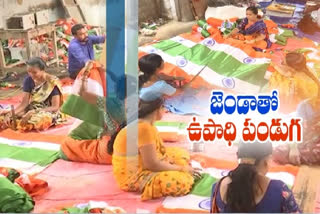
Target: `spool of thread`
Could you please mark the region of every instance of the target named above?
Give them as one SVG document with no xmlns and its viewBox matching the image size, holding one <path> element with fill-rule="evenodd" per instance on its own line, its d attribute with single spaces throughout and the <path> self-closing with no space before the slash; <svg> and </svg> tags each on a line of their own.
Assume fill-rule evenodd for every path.
<svg viewBox="0 0 320 214">
<path fill-rule="evenodd" d="M 200 27 L 206 30 L 208 29 L 208 23 L 204 20 L 199 20 L 197 23 Z"/>
</svg>

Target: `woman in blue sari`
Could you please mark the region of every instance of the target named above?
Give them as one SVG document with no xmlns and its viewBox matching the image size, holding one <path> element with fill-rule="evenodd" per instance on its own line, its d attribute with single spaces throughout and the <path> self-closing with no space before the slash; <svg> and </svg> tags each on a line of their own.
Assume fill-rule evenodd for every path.
<svg viewBox="0 0 320 214">
<path fill-rule="evenodd" d="M 271 47 L 272 43 L 269 39 L 269 35 L 267 29 L 267 27 L 263 20 L 258 14 L 258 10 L 257 8 L 252 6 L 253 7 L 248 7 L 246 11 L 246 18 L 242 20 L 242 22 L 229 34 L 224 37 L 227 38 L 232 38 L 242 40 L 247 44 L 250 44 L 255 50 L 260 51 Z"/>
</svg>

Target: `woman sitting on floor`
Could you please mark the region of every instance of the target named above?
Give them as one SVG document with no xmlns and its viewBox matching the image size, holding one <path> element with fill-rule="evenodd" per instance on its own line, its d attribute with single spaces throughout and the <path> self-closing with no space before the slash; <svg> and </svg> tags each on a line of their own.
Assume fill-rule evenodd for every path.
<svg viewBox="0 0 320 214">
<path fill-rule="evenodd" d="M 240 212 L 243 213 L 287 213 L 300 212 L 299 208 L 291 191 L 286 184 L 279 180 L 271 180 L 266 175 L 268 171 L 270 163 L 272 151 L 272 144 L 268 142 L 263 143 L 257 142 L 252 143 L 240 143 L 237 155 L 238 155 L 239 163 L 238 167 L 230 172 L 227 176 L 223 178 L 217 183 L 213 185 L 211 201 L 212 202 L 211 213 L 219 212 L 228 213 Z"/>
<path fill-rule="evenodd" d="M 320 112 L 319 108 L 320 104 L 320 96 L 315 98 L 309 99 L 304 101 L 298 106 L 297 113 L 299 117 L 303 118 L 304 124 L 304 132 L 303 141 L 300 145 L 295 143 L 288 145 L 284 145 L 277 147 L 274 151 L 273 157 L 274 161 L 283 164 L 291 164 L 298 165 L 302 164 L 311 165 L 320 165 Z"/>
<path fill-rule="evenodd" d="M 17 129 L 25 131 L 34 129 L 37 130 L 44 130 L 62 121 L 62 116 L 59 112 L 59 109 L 63 101 L 62 90 L 59 79 L 56 77 L 46 73 L 45 70 L 46 64 L 40 57 L 35 57 L 26 62 L 27 68 L 28 76 L 24 79 L 22 101 L 14 110 L 15 115 L 18 119 L 17 124 Z M 13 117 L 12 119 L 11 109 L 5 109 L 7 110 L 2 110 L 0 114 L 4 116 L 2 123 L 2 128 L 7 128 L 12 127 Z"/>
<path fill-rule="evenodd" d="M 320 88 L 320 83 L 315 73 L 312 72 L 307 66 L 306 58 L 300 53 L 287 53 L 284 60 L 280 66 L 275 65 L 276 72 L 273 73 L 269 81 L 269 89 L 272 90 L 277 89 L 279 92 L 279 97 L 281 101 L 281 111 L 288 113 L 295 111 L 299 103 L 309 98 L 316 97 L 318 94 L 318 88 Z"/>
<path fill-rule="evenodd" d="M 113 173 L 120 188 L 125 191 L 134 192 L 142 192 L 141 196 L 142 200 L 148 200 L 168 196 L 181 196 L 189 193 L 194 183 L 194 179 L 200 177 L 200 173 L 189 165 L 190 156 L 185 150 L 179 148 L 165 147 L 153 122 L 161 119 L 163 108 L 163 100 L 160 98 L 150 102 L 145 102 L 140 100 L 138 113 L 139 121 L 137 122 L 138 130 L 138 134 L 137 138 L 133 136 L 127 139 L 128 130 L 128 126 L 122 125 L 122 129 L 112 137 L 108 145 L 108 150 L 112 157 Z M 137 144 L 134 140 L 137 139 Z"/>
<path fill-rule="evenodd" d="M 177 89 L 170 84 L 165 81 L 183 80 L 185 78 L 179 77 L 171 77 L 160 73 L 164 66 L 164 62 L 161 56 L 156 54 L 148 54 L 140 58 L 139 63 L 139 68 L 141 73 L 139 77 L 140 99 L 147 101 L 151 101 L 164 96 L 173 96 L 181 92 L 181 90 Z M 186 83 L 183 87 L 184 88 L 188 86 Z"/>
<path fill-rule="evenodd" d="M 104 113 L 104 128 L 101 128 L 101 133 L 94 137 L 89 137 L 85 139 L 78 139 L 78 136 L 71 135 L 64 140 L 61 145 L 60 153 L 60 157 L 65 160 L 73 161 L 78 162 L 83 162 L 99 164 L 111 164 L 112 157 L 108 154 L 107 149 L 108 141 L 110 140 L 110 136 L 116 132 L 118 128 L 125 120 L 125 113 L 124 102 L 122 102 L 126 97 L 108 97 L 108 99 L 102 96 L 98 96 L 89 91 L 88 90 L 88 77 L 84 76 L 82 80 L 82 84 L 80 88 L 79 95 L 87 102 L 100 108 Z M 130 81 L 130 75 L 120 79 L 117 85 L 118 86 L 117 91 L 121 92 L 123 89 L 119 88 L 124 85 L 122 84 L 128 82 L 125 80 L 129 77 L 129 84 L 135 84 L 134 80 Z"/>
<path fill-rule="evenodd" d="M 225 36 L 225 38 L 230 38 L 230 37 L 235 39 L 244 40 L 246 44 L 250 44 L 255 50 L 260 51 L 264 50 L 271 47 L 272 43 L 269 39 L 269 35 L 267 29 L 267 27 L 263 20 L 259 17 L 257 8 L 253 6 L 247 8 L 246 13 L 246 18 L 242 20 L 238 27 L 234 29 L 231 33 Z"/>
</svg>

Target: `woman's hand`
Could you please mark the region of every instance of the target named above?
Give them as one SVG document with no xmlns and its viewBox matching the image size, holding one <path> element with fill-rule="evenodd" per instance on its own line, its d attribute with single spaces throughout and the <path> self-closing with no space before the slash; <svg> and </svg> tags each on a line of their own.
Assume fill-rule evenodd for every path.
<svg viewBox="0 0 320 214">
<path fill-rule="evenodd" d="M 7 113 L 9 114 L 6 114 L 3 120 L 3 124 L 4 123 L 6 127 L 10 127 L 11 125 L 12 118 L 11 113 Z"/>
<path fill-rule="evenodd" d="M 34 110 L 31 110 L 25 114 L 22 118 L 21 121 L 21 125 L 26 125 L 35 112 Z"/>
<path fill-rule="evenodd" d="M 186 79 L 183 77 L 174 77 L 174 80 L 182 81 Z"/>
<path fill-rule="evenodd" d="M 255 40 L 245 40 L 245 44 L 254 44 L 255 42 Z"/>
<path fill-rule="evenodd" d="M 83 76 L 82 78 L 82 82 L 79 93 L 80 95 L 80 96 L 85 92 L 87 92 L 87 88 L 88 78 L 87 76 Z"/>
<path fill-rule="evenodd" d="M 194 168 L 190 166 L 183 166 L 181 171 L 186 172 L 190 174 L 196 179 L 200 179 L 202 177 L 200 171 L 202 170 L 198 168 Z"/>
<path fill-rule="evenodd" d="M 5 115 L 11 112 L 11 110 L 9 109 L 2 109 L 4 110 L 0 110 L 0 115 Z"/>
</svg>

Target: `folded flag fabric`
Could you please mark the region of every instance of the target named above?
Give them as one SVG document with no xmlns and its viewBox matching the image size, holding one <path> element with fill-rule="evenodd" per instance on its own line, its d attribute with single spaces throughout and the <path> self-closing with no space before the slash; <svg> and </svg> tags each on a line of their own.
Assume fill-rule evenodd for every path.
<svg viewBox="0 0 320 214">
<path fill-rule="evenodd" d="M 270 59 L 266 58 L 263 53 L 258 53 L 251 48 L 242 43 L 226 43 L 218 37 L 214 38 L 210 37 L 203 40 L 197 35 L 185 34 L 166 40 L 151 45 L 139 47 L 139 57 L 149 53 L 156 53 L 162 56 L 165 62 L 164 73 L 174 76 L 181 76 L 190 81 L 201 69 L 202 71 L 197 78 L 192 83 L 192 87 L 200 87 L 206 85 L 210 88 L 217 87 L 237 92 L 250 93 L 258 93 L 262 86 L 266 84 L 264 77 L 267 69 L 270 63 Z"/>
<path fill-rule="evenodd" d="M 16 183 L 17 184 L 22 188 L 32 197 L 39 196 L 43 194 L 48 191 L 48 183 L 45 181 L 37 178 L 36 179 L 34 175 L 28 175 L 18 171 L 14 169 L 8 168 L 0 167 L 0 174 L 1 174 L 9 179 L 12 183 Z"/>
<path fill-rule="evenodd" d="M 105 202 L 93 201 L 89 201 L 89 203 L 78 204 L 73 207 L 65 208 L 64 208 L 58 213 L 126 213 L 126 211 L 120 207 L 116 207 L 110 206 Z"/>
<path fill-rule="evenodd" d="M 204 173 L 201 179 L 196 182 L 192 190 L 188 195 L 181 197 L 167 197 L 162 204 L 157 210 L 157 212 L 164 213 L 177 213 L 181 212 L 188 213 L 196 213 L 200 212 L 207 213 L 210 211 L 210 201 L 212 186 L 217 181 L 224 176 L 226 176 L 230 170 L 234 169 L 237 165 L 237 163 L 228 161 L 219 160 L 211 158 L 201 155 L 197 155 L 192 158 L 197 161 L 192 162 L 194 166 L 202 168 Z M 296 174 L 297 175 L 299 168 L 291 166 L 272 166 L 267 175 L 269 178 L 281 180 L 291 188 L 294 184 Z M 201 162 L 206 164 L 200 164 Z"/>
<path fill-rule="evenodd" d="M 60 143 L 63 137 L 59 136 L 52 136 L 43 134 L 35 133 L 19 133 L 9 129 L 0 132 L 0 167 L 12 168 L 22 172 L 30 175 L 38 173 L 45 169 L 47 166 L 59 158 Z"/>
<path fill-rule="evenodd" d="M 282 28 L 278 28 L 279 32 L 276 34 L 271 34 L 270 37 L 271 42 L 281 45 L 285 46 L 286 44 L 287 46 L 287 42 L 289 38 L 293 38 L 295 36 L 293 30 Z"/>
<path fill-rule="evenodd" d="M 0 175 L 0 212 L 3 213 L 28 213 L 33 210 L 34 206 L 34 202 L 30 196 L 18 185 L 13 183 L 7 178 L 1 174 Z"/>
<path fill-rule="evenodd" d="M 172 121 L 157 121 L 155 124 L 156 128 L 157 128 L 161 138 L 164 142 L 176 142 L 183 141 L 185 138 L 186 140 L 186 128 L 188 125 L 187 123 Z"/>
<path fill-rule="evenodd" d="M 99 107 L 98 104 L 94 105 L 94 104 L 89 103 L 80 96 L 79 95 L 79 91 L 82 84 L 82 78 L 84 74 L 85 70 L 84 68 L 79 74 L 76 79 L 73 85 L 72 92 L 68 97 L 61 108 L 61 112 L 71 116 L 78 119 L 70 133 L 70 136 L 75 139 L 81 140 L 82 139 L 97 139 L 103 130 L 104 124 L 104 108 Z M 100 65 L 96 62 L 95 62 L 92 69 L 91 68 L 88 74 L 87 90 L 99 97 L 105 97 L 106 93 L 106 82 L 105 73 L 103 70 L 99 69 Z"/>
</svg>

